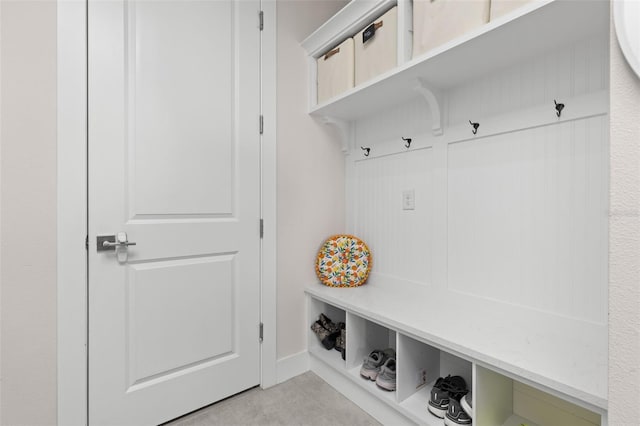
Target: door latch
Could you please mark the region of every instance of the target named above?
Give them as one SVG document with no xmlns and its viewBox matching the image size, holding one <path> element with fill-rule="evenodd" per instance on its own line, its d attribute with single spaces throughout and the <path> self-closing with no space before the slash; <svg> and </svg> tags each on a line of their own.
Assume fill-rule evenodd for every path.
<svg viewBox="0 0 640 426">
<path fill-rule="evenodd" d="M 129 242 L 126 232 L 120 232 L 116 235 L 109 235 L 97 236 L 97 251 L 114 251 L 118 247 L 127 248 L 125 247 L 136 245 L 136 242 Z"/>
</svg>

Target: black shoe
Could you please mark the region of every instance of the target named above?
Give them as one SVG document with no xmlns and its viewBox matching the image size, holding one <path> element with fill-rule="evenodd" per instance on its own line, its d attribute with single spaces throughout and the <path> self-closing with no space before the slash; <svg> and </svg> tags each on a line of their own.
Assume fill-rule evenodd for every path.
<svg viewBox="0 0 640 426">
<path fill-rule="evenodd" d="M 321 342 L 325 349 L 329 350 L 335 348 L 337 334 L 329 332 L 326 328 L 323 327 L 322 323 L 318 320 L 312 324 L 311 329 L 317 336 Z"/>
<path fill-rule="evenodd" d="M 450 395 L 449 406 L 443 423 L 447 426 L 468 425 L 472 425 L 472 419 L 462 408 L 459 400 Z"/>
<path fill-rule="evenodd" d="M 322 313 L 322 314 L 319 315 L 319 321 L 323 327 L 331 333 L 335 333 L 340 331 L 339 326 L 331 321 L 326 315 Z"/>
<path fill-rule="evenodd" d="M 345 337 L 345 325 L 343 322 L 339 322 L 337 325 L 339 331 L 336 333 L 338 334 L 336 339 L 335 350 L 340 351 L 338 352 L 343 352 L 346 346 Z"/>
<path fill-rule="evenodd" d="M 431 413 L 440 418 L 444 418 L 449 408 L 450 398 L 454 398 L 458 401 L 468 392 L 466 383 L 462 377 L 449 375 L 445 378 L 439 377 L 431 390 L 429 403 L 428 404 L 428 409 Z"/>
</svg>

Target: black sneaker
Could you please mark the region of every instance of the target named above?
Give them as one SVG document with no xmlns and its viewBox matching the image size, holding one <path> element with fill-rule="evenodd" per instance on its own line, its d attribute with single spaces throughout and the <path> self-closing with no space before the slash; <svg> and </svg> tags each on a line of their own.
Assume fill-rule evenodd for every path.
<svg viewBox="0 0 640 426">
<path fill-rule="evenodd" d="M 458 400 L 468 392 L 464 379 L 459 376 L 453 376 L 448 375 L 446 378 L 439 377 L 430 392 L 430 399 L 428 405 L 428 410 L 434 415 L 440 418 L 445 418 L 445 416 L 449 407 L 450 399 L 452 397 Z"/>
<path fill-rule="evenodd" d="M 452 396 L 450 396 L 449 404 L 448 409 L 445 416 L 444 421 L 445 426 L 470 425 L 472 424 L 472 418 L 463 410 L 459 401 Z"/>
</svg>

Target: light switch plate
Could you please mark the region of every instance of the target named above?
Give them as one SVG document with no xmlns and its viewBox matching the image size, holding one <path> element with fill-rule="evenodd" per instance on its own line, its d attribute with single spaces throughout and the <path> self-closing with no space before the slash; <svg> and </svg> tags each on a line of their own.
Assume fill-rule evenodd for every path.
<svg viewBox="0 0 640 426">
<path fill-rule="evenodd" d="M 402 192 L 402 206 L 403 210 L 414 210 L 415 208 L 415 193 L 413 189 L 409 190 L 407 190 Z"/>
</svg>

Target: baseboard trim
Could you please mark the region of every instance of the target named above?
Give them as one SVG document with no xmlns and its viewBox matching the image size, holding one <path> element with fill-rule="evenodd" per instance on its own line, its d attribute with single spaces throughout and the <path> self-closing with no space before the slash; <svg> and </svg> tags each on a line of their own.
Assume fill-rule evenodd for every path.
<svg viewBox="0 0 640 426">
<path fill-rule="evenodd" d="M 309 355 L 306 350 L 277 360 L 276 375 L 276 379 L 278 384 L 286 381 L 292 378 L 309 371 Z"/>
<path fill-rule="evenodd" d="M 335 389 L 361 408 L 370 415 L 384 425 L 415 425 L 412 421 L 403 415 L 398 411 L 385 404 L 348 378 L 344 375 L 338 372 L 332 367 L 312 356 L 309 361 L 310 369 L 313 372 Z"/>
</svg>

